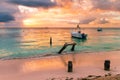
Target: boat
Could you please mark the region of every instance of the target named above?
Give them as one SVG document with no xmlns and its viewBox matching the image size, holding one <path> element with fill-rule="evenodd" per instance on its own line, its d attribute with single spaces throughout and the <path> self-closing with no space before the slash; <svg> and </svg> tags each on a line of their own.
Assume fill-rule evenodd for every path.
<svg viewBox="0 0 120 80">
<path fill-rule="evenodd" d="M 102 31 L 102 28 L 97 28 L 97 31 Z"/>
<path fill-rule="evenodd" d="M 82 39 L 86 39 L 87 38 L 87 34 L 81 32 L 79 25 L 77 25 L 77 30 L 75 30 L 71 32 L 71 36 L 74 38 Z"/>
</svg>

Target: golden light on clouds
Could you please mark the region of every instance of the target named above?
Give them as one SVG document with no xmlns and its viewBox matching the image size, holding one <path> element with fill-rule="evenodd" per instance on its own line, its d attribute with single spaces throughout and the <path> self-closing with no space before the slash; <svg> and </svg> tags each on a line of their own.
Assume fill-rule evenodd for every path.
<svg viewBox="0 0 120 80">
<path fill-rule="evenodd" d="M 22 20 L 23 24 L 23 27 L 69 27 L 73 26 L 77 24 L 81 24 L 79 25 L 86 27 L 84 26 L 88 27 L 92 25 L 92 27 L 96 26 L 98 23 L 98 25 L 101 24 L 107 26 L 108 24 L 108 28 L 112 22 L 113 20 L 113 23 L 117 23 L 119 24 L 120 19 L 115 17 L 117 17 L 120 16 L 120 13 L 117 11 L 112 11 L 99 8 L 98 9 L 99 6 L 95 7 L 93 4 L 91 0 L 63 0 L 65 1 L 61 0 L 49 0 L 54 3 L 54 2 L 58 4 L 57 5 L 53 7 L 44 8 L 40 7 L 35 7 L 37 8 L 32 7 L 28 7 L 20 5 L 19 4 L 18 8 L 22 15 L 24 15 L 23 22 Z M 102 21 L 100 20 L 103 18 L 108 19 L 106 23 Z M 111 0 L 111 2 L 115 2 L 117 0 Z M 101 6 L 100 7 L 101 7 L 103 8 L 105 7 Z M 97 7 L 95 9 L 93 8 Z"/>
<path fill-rule="evenodd" d="M 37 10 L 39 9 L 30 7 L 19 5 L 18 8 L 21 13 L 34 13 L 39 11 Z"/>
<path fill-rule="evenodd" d="M 84 0 L 80 3 L 83 5 L 80 6 L 84 9 L 82 10 L 89 10 L 93 7 L 91 1 L 89 0 Z M 80 4 L 79 3 L 79 5 L 80 5 Z"/>
<path fill-rule="evenodd" d="M 51 2 L 54 2 L 56 0 L 51 0 Z"/>
<path fill-rule="evenodd" d="M 53 27 L 57 26 L 55 27 L 59 26 L 57 27 L 63 26 L 64 27 L 66 24 L 70 26 L 71 25 L 67 23 L 73 23 L 71 22 L 75 23 L 79 23 L 79 18 L 78 20 L 77 15 L 75 19 L 75 15 L 72 14 L 76 14 L 76 11 L 72 13 L 67 8 L 67 11 L 65 7 L 65 9 L 59 8 L 55 7 L 57 8 L 52 8 L 45 10 L 47 9 L 42 9 L 42 12 L 40 9 L 38 12 L 34 13 L 30 13 L 28 14 L 29 16 L 23 20 L 23 23 L 25 27 L 36 27 L 40 26 L 43 27 L 41 26 L 46 27 L 53 26 Z M 63 25 L 64 23 L 65 25 Z"/>
<path fill-rule="evenodd" d="M 23 20 L 24 25 L 29 26 L 37 26 L 39 24 L 36 22 L 39 22 L 35 19 L 25 19 L 27 20 Z"/>
</svg>

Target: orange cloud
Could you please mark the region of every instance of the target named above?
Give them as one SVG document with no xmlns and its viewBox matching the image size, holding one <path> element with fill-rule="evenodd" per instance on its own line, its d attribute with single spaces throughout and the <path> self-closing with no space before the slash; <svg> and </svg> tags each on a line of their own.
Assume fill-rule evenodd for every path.
<svg viewBox="0 0 120 80">
<path fill-rule="evenodd" d="M 120 16 L 120 14 L 116 11 L 112 11 L 114 10 L 111 5 L 111 4 L 108 3 L 115 2 L 117 1 L 113 0 L 107 0 L 104 4 L 100 3 L 104 0 L 101 1 L 89 0 L 51 0 L 52 2 L 56 2 L 57 4 L 57 6 L 51 7 L 46 9 L 41 7 L 37 8 L 25 7 L 21 6 L 21 8 L 19 5 L 19 8 L 23 15 L 25 16 L 23 20 L 23 26 L 26 27 L 70 27 L 75 25 L 79 23 L 81 26 L 86 27 L 84 26 L 90 27 L 97 26 L 103 23 L 105 24 L 102 26 L 108 26 L 109 28 L 110 24 L 111 24 L 115 23 L 119 24 L 119 20 L 115 18 Z M 106 23 L 105 21 L 107 20 L 101 21 L 101 18 L 105 18 L 109 20 Z M 107 7 L 107 8 L 104 7 L 106 3 Z M 103 5 L 102 7 L 99 5 Z M 111 13 L 112 12 L 114 13 Z"/>
</svg>

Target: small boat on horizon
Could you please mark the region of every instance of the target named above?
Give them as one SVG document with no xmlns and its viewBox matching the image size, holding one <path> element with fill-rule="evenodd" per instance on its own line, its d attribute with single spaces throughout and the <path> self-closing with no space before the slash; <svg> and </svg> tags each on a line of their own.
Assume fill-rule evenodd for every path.
<svg viewBox="0 0 120 80">
<path fill-rule="evenodd" d="M 71 36 L 74 38 L 82 39 L 86 39 L 87 38 L 87 34 L 81 32 L 79 25 L 77 25 L 77 30 L 75 30 L 71 32 Z"/>
<path fill-rule="evenodd" d="M 102 28 L 97 28 L 97 31 L 102 31 Z"/>
</svg>

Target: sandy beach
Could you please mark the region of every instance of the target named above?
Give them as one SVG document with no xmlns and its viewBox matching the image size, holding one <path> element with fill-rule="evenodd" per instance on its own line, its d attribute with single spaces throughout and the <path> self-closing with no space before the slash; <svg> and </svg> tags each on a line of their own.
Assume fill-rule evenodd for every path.
<svg viewBox="0 0 120 80">
<path fill-rule="evenodd" d="M 53 80 L 64 80 L 68 77 L 70 78 L 74 78 L 74 80 L 78 80 L 76 79 L 86 77 L 89 75 L 93 75 L 104 76 L 104 75 L 109 73 L 113 75 L 119 74 L 120 72 L 120 63 L 119 65 L 120 57 L 120 51 L 114 51 L 110 52 L 105 52 L 87 53 L 68 53 L 59 55 L 51 56 L 33 58 L 25 59 L 17 59 L 7 60 L 1 59 L 0 62 L 0 80 Z M 104 68 L 104 61 L 106 60 L 110 60 L 110 71 L 105 71 Z M 72 61 L 73 63 L 73 72 L 67 72 L 67 67 L 68 61 Z M 54 78 L 56 79 L 53 79 Z"/>
</svg>

